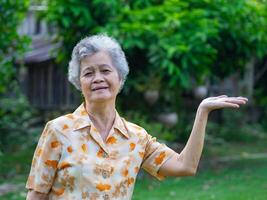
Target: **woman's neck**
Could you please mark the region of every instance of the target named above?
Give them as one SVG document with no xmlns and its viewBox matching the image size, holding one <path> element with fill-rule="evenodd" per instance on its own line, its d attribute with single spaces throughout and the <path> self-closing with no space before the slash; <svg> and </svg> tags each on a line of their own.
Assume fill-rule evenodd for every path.
<svg viewBox="0 0 267 200">
<path fill-rule="evenodd" d="M 85 107 L 87 112 L 88 112 L 90 119 L 96 128 L 100 133 L 103 139 L 104 139 L 107 137 L 110 130 L 114 122 L 116 114 L 115 106 L 115 102 L 108 102 L 110 103 L 105 102 L 91 103 L 85 101 Z"/>
</svg>

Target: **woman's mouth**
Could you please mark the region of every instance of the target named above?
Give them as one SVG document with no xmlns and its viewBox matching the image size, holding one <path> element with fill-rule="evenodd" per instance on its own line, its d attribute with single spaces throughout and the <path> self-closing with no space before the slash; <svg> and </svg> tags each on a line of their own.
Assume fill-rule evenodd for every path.
<svg viewBox="0 0 267 200">
<path fill-rule="evenodd" d="M 96 87 L 91 89 L 93 90 L 91 91 L 95 91 L 107 89 L 109 87 Z"/>
</svg>

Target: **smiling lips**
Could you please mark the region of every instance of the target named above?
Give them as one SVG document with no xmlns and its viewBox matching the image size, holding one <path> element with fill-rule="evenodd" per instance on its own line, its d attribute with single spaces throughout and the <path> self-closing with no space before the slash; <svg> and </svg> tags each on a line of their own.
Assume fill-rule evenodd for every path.
<svg viewBox="0 0 267 200">
<path fill-rule="evenodd" d="M 103 89 L 107 89 L 108 87 L 101 86 L 100 88 L 100 86 L 98 87 L 92 88 L 92 91 L 102 90 Z"/>
</svg>

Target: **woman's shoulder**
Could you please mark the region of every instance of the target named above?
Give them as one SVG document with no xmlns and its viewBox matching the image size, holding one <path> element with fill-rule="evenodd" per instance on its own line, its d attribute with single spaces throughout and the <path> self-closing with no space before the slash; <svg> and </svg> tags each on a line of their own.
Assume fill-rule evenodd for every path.
<svg viewBox="0 0 267 200">
<path fill-rule="evenodd" d="M 75 120 L 75 115 L 74 117 L 73 113 L 67 113 L 69 114 L 65 114 L 50 120 L 46 123 L 46 126 L 53 130 L 54 130 L 58 132 L 64 132 L 69 130 L 74 126 Z"/>
<path fill-rule="evenodd" d="M 144 128 L 141 126 L 135 123 L 128 121 L 123 118 L 124 124 L 125 122 L 126 127 L 128 130 L 129 131 L 132 133 L 139 134 L 140 136 L 140 134 L 145 136 L 147 133 L 145 129 L 146 128 Z"/>
</svg>

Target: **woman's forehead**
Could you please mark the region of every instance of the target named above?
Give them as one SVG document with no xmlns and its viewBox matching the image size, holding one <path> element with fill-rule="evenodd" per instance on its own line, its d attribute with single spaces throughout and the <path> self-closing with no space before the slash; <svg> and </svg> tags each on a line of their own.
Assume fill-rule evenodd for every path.
<svg viewBox="0 0 267 200">
<path fill-rule="evenodd" d="M 103 51 L 98 51 L 100 52 L 97 52 L 91 55 L 88 55 L 81 59 L 81 62 L 92 62 L 92 63 L 96 62 L 96 63 L 100 61 L 109 62 L 111 62 L 111 58 L 107 52 Z"/>
<path fill-rule="evenodd" d="M 82 70 L 93 70 L 97 68 L 101 69 L 104 68 L 113 68 L 113 66 L 111 66 L 108 64 L 102 63 L 104 64 L 96 64 L 86 65 L 82 65 Z"/>
<path fill-rule="evenodd" d="M 106 52 L 100 51 L 102 52 L 98 52 L 92 55 L 85 56 L 81 61 L 81 66 L 82 68 L 93 67 L 113 67 L 111 58 L 110 57 Z"/>
</svg>

